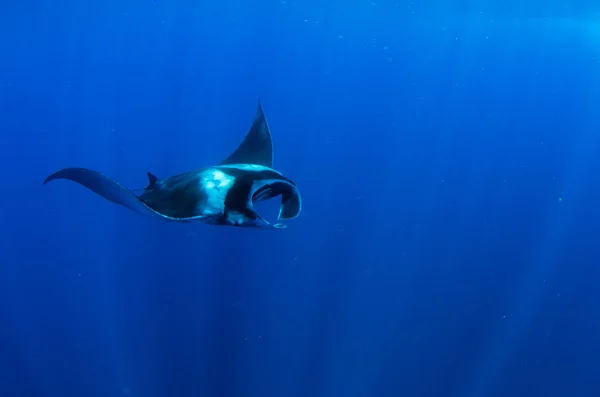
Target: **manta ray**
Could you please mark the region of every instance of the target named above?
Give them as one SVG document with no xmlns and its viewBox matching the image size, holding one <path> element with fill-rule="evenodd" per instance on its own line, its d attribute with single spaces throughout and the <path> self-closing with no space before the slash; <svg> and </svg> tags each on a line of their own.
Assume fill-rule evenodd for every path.
<svg viewBox="0 0 600 397">
<path fill-rule="evenodd" d="M 269 223 L 254 208 L 254 203 L 281 196 L 281 204 L 277 220 L 287 220 L 296 218 L 300 214 L 302 206 L 301 197 L 295 183 L 273 168 L 273 147 L 271 133 L 259 100 L 254 121 L 245 138 L 235 151 L 217 165 L 206 167 L 161 179 L 148 171 L 148 186 L 138 195 L 114 180 L 94 170 L 83 168 L 64 168 L 53 173 L 44 180 L 44 185 L 51 181 L 65 179 L 82 185 L 107 200 L 125 207 L 137 213 L 169 221 L 182 222 L 200 221 L 206 224 L 261 228 L 286 228 L 284 223 Z"/>
</svg>

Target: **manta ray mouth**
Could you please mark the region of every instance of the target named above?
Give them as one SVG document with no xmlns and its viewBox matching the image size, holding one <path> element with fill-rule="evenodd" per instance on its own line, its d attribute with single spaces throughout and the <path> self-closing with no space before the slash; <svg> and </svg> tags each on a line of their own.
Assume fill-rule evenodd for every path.
<svg viewBox="0 0 600 397">
<path fill-rule="evenodd" d="M 299 214 L 301 210 L 301 201 L 299 193 L 296 187 L 291 183 L 284 181 L 269 181 L 254 191 L 251 198 L 253 207 L 255 203 L 256 203 L 268 200 L 281 195 L 281 203 L 277 220 L 284 220 L 296 218 Z"/>
</svg>

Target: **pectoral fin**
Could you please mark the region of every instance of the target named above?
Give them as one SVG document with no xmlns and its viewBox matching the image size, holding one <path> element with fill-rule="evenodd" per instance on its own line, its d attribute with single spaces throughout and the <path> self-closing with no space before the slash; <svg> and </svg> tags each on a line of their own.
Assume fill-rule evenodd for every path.
<svg viewBox="0 0 600 397">
<path fill-rule="evenodd" d="M 271 168 L 273 167 L 273 147 L 271 134 L 261 105 L 259 101 L 257 108 L 255 118 L 251 127 L 244 140 L 233 153 L 232 153 L 218 165 L 247 164 L 259 165 Z"/>
<path fill-rule="evenodd" d="M 82 168 L 64 168 L 50 175 L 44 180 L 44 184 L 57 179 L 66 179 L 77 183 L 87 188 L 107 200 L 125 207 L 139 214 L 157 217 L 168 220 L 179 221 L 185 221 L 190 219 L 176 218 L 172 218 L 164 215 L 152 209 L 130 190 L 126 188 L 117 182 L 98 172 L 93 170 Z"/>
</svg>

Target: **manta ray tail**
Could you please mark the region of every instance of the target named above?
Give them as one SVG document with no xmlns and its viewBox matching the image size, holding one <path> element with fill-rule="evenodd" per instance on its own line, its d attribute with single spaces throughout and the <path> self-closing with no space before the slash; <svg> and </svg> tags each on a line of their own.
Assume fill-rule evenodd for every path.
<svg viewBox="0 0 600 397">
<path fill-rule="evenodd" d="M 143 215 L 157 216 L 165 219 L 169 218 L 153 210 L 137 197 L 134 193 L 117 182 L 96 171 L 83 168 L 65 168 L 51 174 L 44 180 L 44 184 L 57 179 L 64 179 L 73 181 L 87 188 L 105 199 L 117 204 L 121 205 L 133 211 Z M 159 179 L 152 179 L 149 173 L 150 184 L 155 183 Z"/>
</svg>

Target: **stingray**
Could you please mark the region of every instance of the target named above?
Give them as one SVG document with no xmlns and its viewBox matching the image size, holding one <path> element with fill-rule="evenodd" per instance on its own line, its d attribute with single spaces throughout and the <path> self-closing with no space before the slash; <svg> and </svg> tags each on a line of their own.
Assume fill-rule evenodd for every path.
<svg viewBox="0 0 600 397">
<path fill-rule="evenodd" d="M 107 200 L 125 207 L 137 213 L 168 221 L 181 222 L 199 221 L 207 224 L 262 228 L 286 228 L 284 223 L 269 223 L 254 209 L 254 203 L 281 196 L 281 203 L 277 221 L 291 220 L 299 216 L 302 206 L 301 196 L 294 182 L 273 168 L 273 147 L 271 134 L 261 105 L 259 100 L 253 124 L 242 143 L 226 158 L 217 165 L 202 168 L 161 179 L 148 171 L 148 185 L 139 195 L 116 181 L 94 170 L 76 167 L 64 168 L 53 173 L 44 180 L 44 184 L 59 179 L 69 180 L 78 183 Z"/>
</svg>

